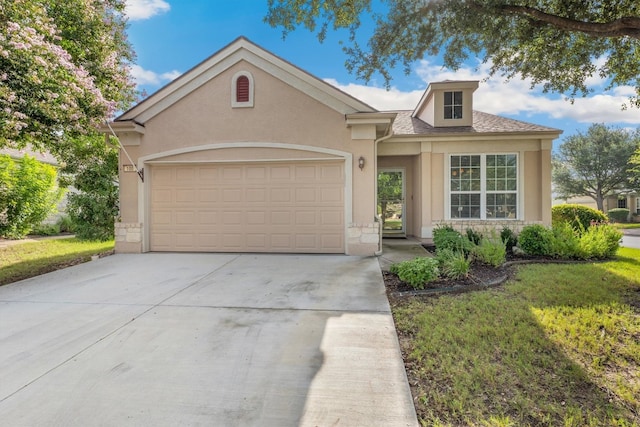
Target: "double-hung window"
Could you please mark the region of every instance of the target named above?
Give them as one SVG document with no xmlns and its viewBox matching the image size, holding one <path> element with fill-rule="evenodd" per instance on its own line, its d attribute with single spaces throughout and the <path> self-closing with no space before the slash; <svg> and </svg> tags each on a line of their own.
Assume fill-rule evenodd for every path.
<svg viewBox="0 0 640 427">
<path fill-rule="evenodd" d="M 450 219 L 518 219 L 518 154 L 478 154 L 476 155 L 451 155 L 449 170 L 449 191 Z"/>
<path fill-rule="evenodd" d="M 462 119 L 463 113 L 463 91 L 448 91 L 444 93 L 444 119 Z"/>
</svg>

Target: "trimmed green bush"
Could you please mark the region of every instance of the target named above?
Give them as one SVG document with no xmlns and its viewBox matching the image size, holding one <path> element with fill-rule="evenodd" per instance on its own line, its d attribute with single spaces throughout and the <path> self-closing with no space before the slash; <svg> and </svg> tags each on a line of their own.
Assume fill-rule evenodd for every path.
<svg viewBox="0 0 640 427">
<path fill-rule="evenodd" d="M 428 282 L 436 280 L 439 276 L 438 260 L 426 257 L 415 258 L 415 259 L 394 264 L 390 267 L 390 271 L 395 274 L 404 282 L 408 284 L 415 289 L 424 289 L 424 285 Z"/>
<path fill-rule="evenodd" d="M 615 208 L 608 211 L 607 215 L 610 221 L 620 223 L 624 223 L 628 222 L 629 214 L 630 213 L 629 209 L 621 208 Z"/>
<path fill-rule="evenodd" d="M 459 232 L 448 226 L 444 226 L 435 229 L 433 233 L 433 242 L 437 250 L 450 249 L 456 251 L 461 251 L 468 255 L 474 245 L 466 236 L 464 236 Z"/>
<path fill-rule="evenodd" d="M 437 251 L 436 256 L 441 273 L 442 276 L 452 279 L 458 279 L 467 277 L 470 269 L 470 261 L 462 251 L 456 251 L 449 249 L 445 249 Z"/>
<path fill-rule="evenodd" d="M 520 248 L 528 255 L 541 256 L 547 256 L 552 254 L 553 234 L 551 230 L 539 224 L 536 224 L 525 226 L 518 237 L 518 243 Z"/>
<path fill-rule="evenodd" d="M 479 245 L 475 246 L 472 250 L 473 259 L 485 264 L 490 265 L 494 267 L 498 267 L 504 263 L 506 259 L 506 245 L 500 238 L 494 237 L 493 238 L 483 237 L 481 240 Z"/>
<path fill-rule="evenodd" d="M 552 224 L 555 225 L 564 222 L 568 222 L 575 230 L 586 230 L 590 227 L 592 223 L 608 222 L 608 217 L 603 213 L 596 209 L 581 205 L 575 204 L 560 204 L 552 207 Z"/>
<path fill-rule="evenodd" d="M 33 227 L 39 224 L 54 210 L 63 193 L 57 184 L 57 172 L 55 168 L 49 165 L 39 162 L 34 158 L 27 155 L 15 162 L 9 155 L 0 155 L 0 236 L 17 239 L 23 237 L 30 232 Z"/>
</svg>

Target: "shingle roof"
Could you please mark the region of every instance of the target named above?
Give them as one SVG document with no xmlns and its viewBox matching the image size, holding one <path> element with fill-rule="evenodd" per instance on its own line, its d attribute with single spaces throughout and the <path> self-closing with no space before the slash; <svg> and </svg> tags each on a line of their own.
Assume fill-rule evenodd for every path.
<svg viewBox="0 0 640 427">
<path fill-rule="evenodd" d="M 27 148 L 22 150 L 11 148 L 4 148 L 0 150 L 0 154 L 5 154 L 9 155 L 13 159 L 19 159 L 27 155 L 33 157 L 38 161 L 56 166 L 58 166 L 58 162 L 56 158 L 51 154 L 47 152 L 41 152 Z"/>
<path fill-rule="evenodd" d="M 445 127 L 433 127 L 420 119 L 412 116 L 413 111 L 397 111 L 397 115 L 393 125 L 393 134 L 398 135 L 453 134 L 462 133 L 507 133 L 520 132 L 524 133 L 535 132 L 560 132 L 560 130 L 503 117 L 478 111 L 473 111 L 473 126 Z"/>
</svg>

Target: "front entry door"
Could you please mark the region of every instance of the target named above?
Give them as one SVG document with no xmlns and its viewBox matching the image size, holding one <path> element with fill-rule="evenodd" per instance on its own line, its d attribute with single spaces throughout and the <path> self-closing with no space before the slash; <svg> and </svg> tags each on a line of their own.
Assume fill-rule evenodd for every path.
<svg viewBox="0 0 640 427">
<path fill-rule="evenodd" d="M 404 236 L 406 233 L 406 217 L 405 212 L 406 208 L 405 199 L 405 174 L 403 169 L 380 169 L 378 175 L 378 213 L 382 219 L 382 226 L 383 234 L 387 236 Z"/>
</svg>

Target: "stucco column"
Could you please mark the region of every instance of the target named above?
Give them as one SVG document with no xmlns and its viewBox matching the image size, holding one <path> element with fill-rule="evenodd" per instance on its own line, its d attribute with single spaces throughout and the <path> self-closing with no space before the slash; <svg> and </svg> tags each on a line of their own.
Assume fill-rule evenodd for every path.
<svg viewBox="0 0 640 427">
<path fill-rule="evenodd" d="M 120 216 L 115 225 L 115 251 L 121 253 L 138 253 L 142 251 L 142 245 L 144 230 L 144 225 L 139 218 L 139 198 L 140 178 L 131 164 L 129 157 L 136 163 L 139 156 L 139 145 L 125 145 L 129 158 L 120 148 L 119 165 L 119 196 Z M 120 139 L 124 144 L 128 144 L 130 138 L 125 137 Z"/>
<path fill-rule="evenodd" d="M 541 199 L 541 219 L 543 224 L 551 226 L 552 188 L 551 153 L 552 141 L 541 141 L 540 161 Z"/>
<path fill-rule="evenodd" d="M 420 238 L 432 238 L 433 234 L 432 215 L 432 184 L 431 169 L 432 155 L 430 151 L 428 152 L 421 152 L 419 161 L 420 167 L 421 195 L 420 199 L 421 203 L 420 209 L 421 213 L 421 221 Z"/>
</svg>

